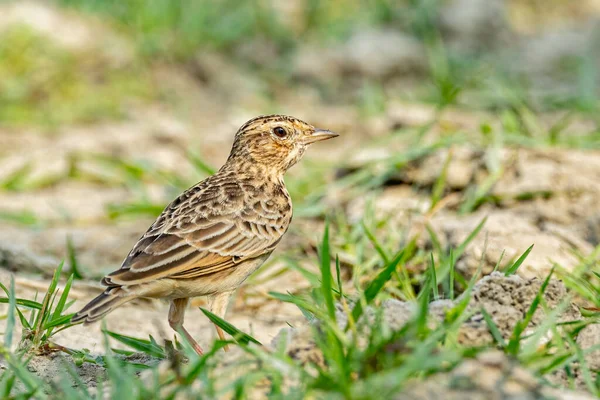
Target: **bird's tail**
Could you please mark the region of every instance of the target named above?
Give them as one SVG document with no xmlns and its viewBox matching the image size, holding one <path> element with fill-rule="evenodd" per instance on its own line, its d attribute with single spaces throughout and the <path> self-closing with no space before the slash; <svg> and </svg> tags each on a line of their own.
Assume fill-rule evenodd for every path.
<svg viewBox="0 0 600 400">
<path fill-rule="evenodd" d="M 82 322 L 86 323 L 91 323 L 99 320 L 114 309 L 131 300 L 137 297 L 131 295 L 119 287 L 110 287 L 101 294 L 92 300 L 71 318 L 71 323 L 77 323 Z"/>
</svg>

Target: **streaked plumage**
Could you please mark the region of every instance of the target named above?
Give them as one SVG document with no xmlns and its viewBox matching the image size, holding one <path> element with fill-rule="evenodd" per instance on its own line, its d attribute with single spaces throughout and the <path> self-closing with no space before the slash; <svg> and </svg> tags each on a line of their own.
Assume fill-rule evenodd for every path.
<svg viewBox="0 0 600 400">
<path fill-rule="evenodd" d="M 283 179 L 283 174 L 300 159 L 309 144 L 337 136 L 331 132 L 318 129 L 293 117 L 274 115 L 258 117 L 247 122 L 237 131 L 229 159 L 217 173 L 187 190 L 165 208 L 162 213 L 135 245 L 119 269 L 106 276 L 102 281 L 108 288 L 74 316 L 72 322 L 94 322 L 124 303 L 138 297 L 165 298 L 172 300 L 169 318 L 171 326 L 185 335 L 197 351 L 201 353 L 200 347 L 183 328 L 183 316 L 189 297 L 208 296 L 211 311 L 223 318 L 230 295 L 247 277 L 264 263 L 286 232 L 292 217 L 292 204 Z M 217 328 L 220 338 L 224 334 Z"/>
</svg>

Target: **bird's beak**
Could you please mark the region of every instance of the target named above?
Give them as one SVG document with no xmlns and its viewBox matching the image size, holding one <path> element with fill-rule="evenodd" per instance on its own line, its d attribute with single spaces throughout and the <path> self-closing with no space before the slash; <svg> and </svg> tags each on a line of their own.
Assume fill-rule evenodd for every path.
<svg viewBox="0 0 600 400">
<path fill-rule="evenodd" d="M 304 142 L 306 144 L 311 144 L 320 141 L 322 141 L 334 138 L 340 135 L 338 134 L 328 130 L 319 129 L 315 129 L 315 131 L 309 136 L 305 137 Z"/>
</svg>

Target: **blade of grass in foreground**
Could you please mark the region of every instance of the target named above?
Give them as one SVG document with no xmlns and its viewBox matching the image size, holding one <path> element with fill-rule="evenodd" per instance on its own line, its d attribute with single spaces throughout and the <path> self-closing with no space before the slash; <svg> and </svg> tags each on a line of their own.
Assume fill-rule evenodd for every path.
<svg viewBox="0 0 600 400">
<path fill-rule="evenodd" d="M 164 358 L 165 354 L 164 350 L 159 346 L 149 340 L 141 339 L 119 334 L 108 330 L 103 330 L 104 333 L 122 343 L 136 350 L 158 358 Z"/>
<path fill-rule="evenodd" d="M 34 343 L 39 343 L 39 335 L 43 334 L 41 328 L 47 317 L 48 319 L 50 308 L 50 302 L 56 290 L 60 276 L 64 264 L 62 261 L 55 271 L 51 282 L 45 295 L 42 302 L 42 306 L 37 316 L 33 325 L 36 332 L 36 336 L 34 339 Z"/>
<path fill-rule="evenodd" d="M 48 398 L 44 391 L 39 389 L 45 386 L 40 379 L 27 369 L 28 360 L 23 361 L 16 359 L 12 355 L 5 358 L 5 359 L 19 381 L 23 383 L 28 392 L 19 398 L 35 398 L 44 399 Z"/>
<path fill-rule="evenodd" d="M 389 259 L 386 253 L 386 252 L 373 234 L 367 227 L 364 222 L 362 220 L 361 225 L 363 230 L 367 236 L 367 237 L 372 244 L 375 248 L 377 252 L 380 256 L 384 263 L 384 264 L 388 264 L 389 263 Z"/>
<path fill-rule="evenodd" d="M 338 328 L 336 321 L 329 319 L 325 311 L 312 302 L 304 299 L 300 297 L 289 294 L 286 294 L 274 292 L 269 292 L 269 295 L 278 300 L 296 305 L 309 320 L 316 318 L 318 319 L 327 325 L 328 329 L 335 332 L 338 339 L 345 343 L 347 342 L 347 338 L 343 331 Z"/>
<path fill-rule="evenodd" d="M 335 265 L 336 263 L 336 275 L 338 287 L 340 298 L 343 302 L 344 296 L 342 283 L 340 267 L 340 263 L 338 255 L 336 253 Z"/>
<path fill-rule="evenodd" d="M 0 303 L 9 304 L 9 308 L 13 308 L 10 304 L 12 299 L 14 298 L 15 305 L 14 309 L 19 317 L 21 323 L 23 327 L 29 330 L 32 330 L 31 324 L 27 320 L 17 305 L 27 306 L 29 304 L 28 308 L 37 309 L 41 309 L 41 304 L 30 300 L 16 298 L 11 293 L 1 282 L 0 287 L 5 293 L 9 297 L 5 298 L 0 297 Z M 13 282 L 13 278 L 11 275 L 11 283 Z"/>
<path fill-rule="evenodd" d="M 54 310 L 50 318 L 43 324 L 43 329 L 49 329 L 46 336 L 48 339 L 52 334 L 52 328 L 59 325 L 64 324 L 69 322 L 73 314 L 64 316 L 60 316 L 65 308 L 68 297 L 73 280 L 75 278 L 75 274 L 71 274 L 69 278 L 66 283 L 57 305 Z"/>
<path fill-rule="evenodd" d="M 16 299 L 15 300 L 17 305 L 33 309 L 41 310 L 42 306 L 40 303 L 30 300 L 18 298 Z M 7 297 L 0 297 L 0 303 L 9 304 L 11 298 Z"/>
<path fill-rule="evenodd" d="M 25 299 L 15 298 L 16 305 L 24 306 L 25 307 L 38 310 L 42 308 L 42 304 L 38 302 L 30 300 Z M 9 304 L 11 296 L 8 288 L 0 282 L 0 288 L 6 293 L 7 297 L 0 297 L 0 303 Z"/>
<path fill-rule="evenodd" d="M 0 394 L 1 398 L 6 398 L 6 399 L 10 398 L 10 394 L 14 386 L 16 381 L 16 377 L 14 373 L 10 373 L 7 371 L 0 375 Z"/>
<path fill-rule="evenodd" d="M 251 342 L 261 345 L 261 343 L 257 340 L 251 336 L 243 332 L 231 324 L 209 311 L 203 308 L 199 309 L 208 317 L 211 322 L 220 327 L 224 331 L 233 337 L 239 342 L 247 345 Z"/>
<path fill-rule="evenodd" d="M 10 280 L 10 286 L 9 305 L 6 322 L 6 327 L 4 335 L 5 336 L 4 340 L 6 349 L 10 349 L 12 345 L 13 332 L 15 325 L 15 315 L 16 305 L 15 288 L 14 277 L 15 276 L 11 275 Z"/>
<path fill-rule="evenodd" d="M 536 296 L 533 300 L 523 320 L 518 322 L 515 326 L 508 344 L 507 349 L 508 353 L 517 356 L 521 348 L 521 339 L 523 333 L 531 321 L 539 305 L 552 276 L 554 272 L 554 267 L 550 272 L 548 276 L 542 284 Z"/>
<path fill-rule="evenodd" d="M 328 316 L 333 320 L 335 320 L 335 308 L 332 290 L 332 277 L 330 264 L 329 237 L 329 224 L 326 222 L 325 230 L 322 242 L 321 249 L 320 265 L 321 271 L 321 289 L 327 310 Z"/>
<path fill-rule="evenodd" d="M 480 311 L 483 316 L 492 336 L 496 342 L 500 347 L 504 348 L 506 345 L 505 341 L 499 329 L 487 311 L 482 307 Z"/>
<path fill-rule="evenodd" d="M 377 276 L 368 286 L 364 291 L 365 305 L 370 304 L 388 281 L 390 280 L 397 266 L 404 258 L 406 249 L 402 249 L 396 256 Z M 361 302 L 357 302 L 352 311 L 352 317 L 353 321 L 357 321 L 363 313 L 363 306 Z M 346 326 L 345 331 L 350 327 L 350 321 Z"/>
<path fill-rule="evenodd" d="M 433 253 L 430 253 L 430 261 L 431 259 L 430 268 L 430 278 L 432 282 L 432 287 L 434 300 L 438 300 L 439 298 L 438 284 L 437 281 L 436 270 L 434 258 Z"/>
<path fill-rule="evenodd" d="M 47 322 L 43 325 L 43 329 L 48 329 L 67 324 L 69 324 L 75 313 L 74 313 L 63 315 L 61 316 L 53 319 Z M 70 324 L 71 326 L 76 324 Z M 51 331 L 48 335 L 49 337 L 50 335 Z"/>
<path fill-rule="evenodd" d="M 289 257 L 282 257 L 286 264 L 289 268 L 300 273 L 311 285 L 317 287 L 320 283 L 319 276 L 315 273 L 302 266 L 301 266 L 299 262 Z"/>
<path fill-rule="evenodd" d="M 59 317 L 64 309 L 73 280 L 75 278 L 75 274 L 71 274 L 71 275 L 67 281 L 64 288 L 58 303 L 52 315 L 52 319 Z"/>
<path fill-rule="evenodd" d="M 566 338 L 570 345 L 575 351 L 576 356 L 582 371 L 583 379 L 587 387 L 590 392 L 597 396 L 599 395 L 599 391 L 597 385 L 597 378 L 594 380 L 587 361 L 580 346 L 572 339 L 572 338 L 568 337 Z"/>
<path fill-rule="evenodd" d="M 545 316 L 542 322 L 534 330 L 533 334 L 529 335 L 520 350 L 520 355 L 521 359 L 528 357 L 534 356 L 539 349 L 539 346 L 543 343 L 543 339 L 548 335 L 552 335 L 552 331 L 557 325 L 561 315 L 571 304 L 571 300 L 568 295 L 567 298 L 563 299 L 560 303 L 551 310 L 545 310 Z"/>
<path fill-rule="evenodd" d="M 449 284 L 449 296 L 450 300 L 454 300 L 455 298 L 454 294 L 455 270 L 455 261 L 453 249 L 450 250 L 449 260 L 450 268 L 449 277 L 450 275 Z"/>
<path fill-rule="evenodd" d="M 428 311 L 430 300 L 430 292 L 432 288 L 433 283 L 431 278 L 425 280 L 425 282 L 418 296 L 418 310 L 417 314 L 415 318 L 415 323 L 417 331 L 420 335 L 424 335 L 427 330 L 427 325 Z"/>
</svg>

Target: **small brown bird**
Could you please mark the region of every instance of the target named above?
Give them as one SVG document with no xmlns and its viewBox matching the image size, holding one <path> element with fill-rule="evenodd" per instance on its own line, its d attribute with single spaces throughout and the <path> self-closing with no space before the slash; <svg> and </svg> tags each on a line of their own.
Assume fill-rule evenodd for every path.
<svg viewBox="0 0 600 400">
<path fill-rule="evenodd" d="M 210 311 L 223 318 L 231 295 L 243 282 L 267 260 L 287 230 L 292 218 L 292 203 L 283 179 L 284 172 L 299 161 L 310 144 L 339 136 L 327 130 L 318 129 L 294 117 L 279 115 L 257 117 L 245 123 L 236 134 L 231 152 L 226 162 L 218 172 L 187 190 L 170 203 L 132 249 L 120 268 L 103 278 L 102 283 L 108 287 L 104 292 L 91 301 L 72 318 L 72 323 L 81 322 L 90 323 L 100 319 L 114 309 L 135 298 L 165 298 L 171 300 L 168 321 L 173 329 L 183 334 L 198 354 L 202 354 L 202 349 L 183 326 L 185 310 L 190 297 L 208 296 Z M 217 327 L 219 338 L 224 339 L 223 331 Z"/>
</svg>

